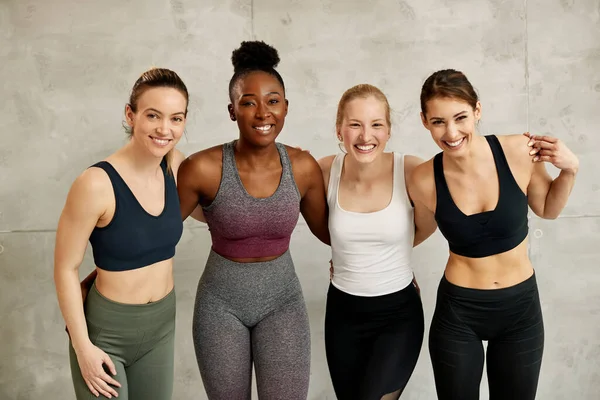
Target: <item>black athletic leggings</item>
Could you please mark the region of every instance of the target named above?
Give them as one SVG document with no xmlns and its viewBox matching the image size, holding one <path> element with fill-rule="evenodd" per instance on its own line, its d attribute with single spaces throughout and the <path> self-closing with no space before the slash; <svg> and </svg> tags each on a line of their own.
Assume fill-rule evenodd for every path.
<svg viewBox="0 0 600 400">
<path fill-rule="evenodd" d="M 535 400 L 543 352 L 544 340 L 543 321 L 535 274 L 530 279 L 511 287 L 494 290 L 480 290 L 461 287 L 452 284 L 443 277 L 439 286 L 436 307 L 431 326 L 429 338 L 429 349 L 433 367 L 438 400 L 478 400 L 484 361 L 484 352 L 482 340 L 487 340 L 487 366 L 490 400 Z"/>
<path fill-rule="evenodd" d="M 325 322 L 325 337 L 326 355 L 332 383 L 338 400 L 380 400 L 384 395 L 395 392 L 404 388 L 413 372 L 422 346 L 424 331 L 424 319 L 421 299 L 412 283 L 405 288 L 397 292 L 385 295 L 372 297 L 355 296 L 344 292 L 330 284 L 327 299 Z"/>
</svg>

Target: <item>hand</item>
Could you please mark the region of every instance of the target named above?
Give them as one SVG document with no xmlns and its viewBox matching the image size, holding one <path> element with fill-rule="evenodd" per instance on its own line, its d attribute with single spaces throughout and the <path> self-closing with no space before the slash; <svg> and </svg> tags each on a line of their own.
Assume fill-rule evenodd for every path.
<svg viewBox="0 0 600 400">
<path fill-rule="evenodd" d="M 118 397 L 117 391 L 108 384 L 121 388 L 121 384 L 107 374 L 104 368 L 104 363 L 113 376 L 117 374 L 114 364 L 108 355 L 103 351 L 94 345 L 89 343 L 86 347 L 77 352 L 77 359 L 81 372 L 83 378 L 90 391 L 97 397 L 101 394 L 107 398 Z"/>
<path fill-rule="evenodd" d="M 561 170 L 575 174 L 577 173 L 579 165 L 579 160 L 571 150 L 561 141 L 557 138 L 549 136 L 539 136 L 533 135 L 528 132 L 523 134 L 531 139 L 527 145 L 532 148 L 529 155 L 533 155 L 533 162 L 549 162 Z"/>
<path fill-rule="evenodd" d="M 299 150 L 304 151 L 305 151 L 310 154 L 310 151 L 309 150 L 305 150 L 303 149 L 299 146 L 295 146 L 293 147 Z"/>
<path fill-rule="evenodd" d="M 418 295 L 420 296 L 420 288 L 416 279 L 417 278 L 413 276 L 412 284 L 414 285 Z"/>
<path fill-rule="evenodd" d="M 333 263 L 331 259 L 330 260 L 329 262 L 330 266 L 330 270 L 329 268 L 330 276 L 330 281 L 332 280 L 334 272 Z"/>
</svg>

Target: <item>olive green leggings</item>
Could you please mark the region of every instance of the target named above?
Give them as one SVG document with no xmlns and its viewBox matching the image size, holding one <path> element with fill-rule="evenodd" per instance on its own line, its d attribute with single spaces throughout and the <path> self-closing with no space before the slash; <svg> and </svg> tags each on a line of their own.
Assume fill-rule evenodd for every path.
<svg viewBox="0 0 600 400">
<path fill-rule="evenodd" d="M 170 400 L 172 396 L 174 373 L 174 349 L 176 302 L 174 290 L 157 302 L 139 305 L 125 304 L 114 302 L 101 295 L 93 284 L 85 302 L 85 312 L 89 336 L 92 343 L 108 354 L 115 365 L 118 374 L 113 378 L 121 384 L 121 388 L 116 388 L 119 400 Z M 73 347 L 69 345 L 71 372 L 77 400 L 106 399 L 104 396 L 96 397 L 90 391 L 82 377 Z"/>
</svg>

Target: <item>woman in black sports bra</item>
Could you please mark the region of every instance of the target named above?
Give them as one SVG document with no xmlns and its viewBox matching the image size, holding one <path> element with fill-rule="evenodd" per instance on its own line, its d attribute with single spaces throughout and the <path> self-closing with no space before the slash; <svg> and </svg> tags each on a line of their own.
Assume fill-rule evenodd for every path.
<svg viewBox="0 0 600 400">
<path fill-rule="evenodd" d="M 527 252 L 528 208 L 541 218 L 554 219 L 559 215 L 566 203 L 574 184 L 579 165 L 577 157 L 558 139 L 531 135 L 481 136 L 476 133 L 476 125 L 481 116 L 481 105 L 471 84 L 462 73 L 454 70 L 442 70 L 431 75 L 424 83 L 421 94 L 422 122 L 442 151 L 432 159 L 416 167 L 411 177 L 411 198 L 422 203 L 434 214 L 440 230 L 449 243 L 450 255 L 439 286 L 436 307 L 430 329 L 429 346 L 438 398 L 442 400 L 478 400 L 485 356 L 491 400 L 533 400 L 536 395 L 544 344 L 543 320 L 534 271 Z M 543 162 L 550 162 L 562 171 L 555 180 L 550 177 Z M 487 355 L 484 354 L 482 340 L 488 341 Z"/>
</svg>

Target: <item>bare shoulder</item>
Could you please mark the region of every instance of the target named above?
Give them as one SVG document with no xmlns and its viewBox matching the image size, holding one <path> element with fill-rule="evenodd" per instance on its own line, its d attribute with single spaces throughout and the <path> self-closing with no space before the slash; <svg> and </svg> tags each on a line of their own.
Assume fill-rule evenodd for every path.
<svg viewBox="0 0 600 400">
<path fill-rule="evenodd" d="M 412 172 L 408 176 L 408 188 L 411 198 L 419 200 L 426 204 L 430 203 L 431 199 L 435 197 L 435 182 L 433 164 L 433 157 L 432 159 L 419 163 L 412 169 Z"/>
<path fill-rule="evenodd" d="M 405 176 L 408 177 L 416 167 L 424 162 L 425 161 L 421 158 L 417 156 L 407 154 L 405 155 L 404 156 L 404 168 Z"/>
<path fill-rule="evenodd" d="M 66 206 L 70 208 L 80 208 L 85 209 L 94 214 L 102 214 L 109 206 L 114 196 L 113 191 L 112 184 L 109 177 L 105 171 L 100 168 L 94 167 L 90 167 L 85 170 L 76 178 L 71 187 L 68 194 Z"/>
<path fill-rule="evenodd" d="M 507 135 L 498 135 L 497 137 L 501 145 L 506 158 L 509 165 L 514 175 L 517 171 L 521 172 L 521 171 L 527 175 L 531 173 L 533 169 L 532 156 L 528 153 L 533 149 L 527 145 L 529 144 L 530 138 L 522 134 L 511 134 Z"/>
<path fill-rule="evenodd" d="M 181 169 L 180 173 L 184 175 L 191 173 L 211 174 L 211 173 L 216 172 L 220 175 L 222 167 L 223 153 L 223 145 L 218 145 L 193 153 L 181 162 Z"/>
<path fill-rule="evenodd" d="M 177 176 L 178 169 L 181 164 L 185 159 L 185 155 L 179 150 L 178 149 L 174 149 L 171 164 L 171 168 L 175 177 Z"/>
<path fill-rule="evenodd" d="M 318 160 L 318 163 L 325 176 L 326 172 L 327 174 L 328 175 L 336 155 L 329 155 L 324 157 L 323 157 Z"/>
<path fill-rule="evenodd" d="M 313 156 L 307 151 L 286 145 L 285 146 L 286 150 L 291 163 L 294 170 L 302 174 L 307 173 L 314 173 L 317 169 L 320 173 L 319 165 Z"/>
</svg>

